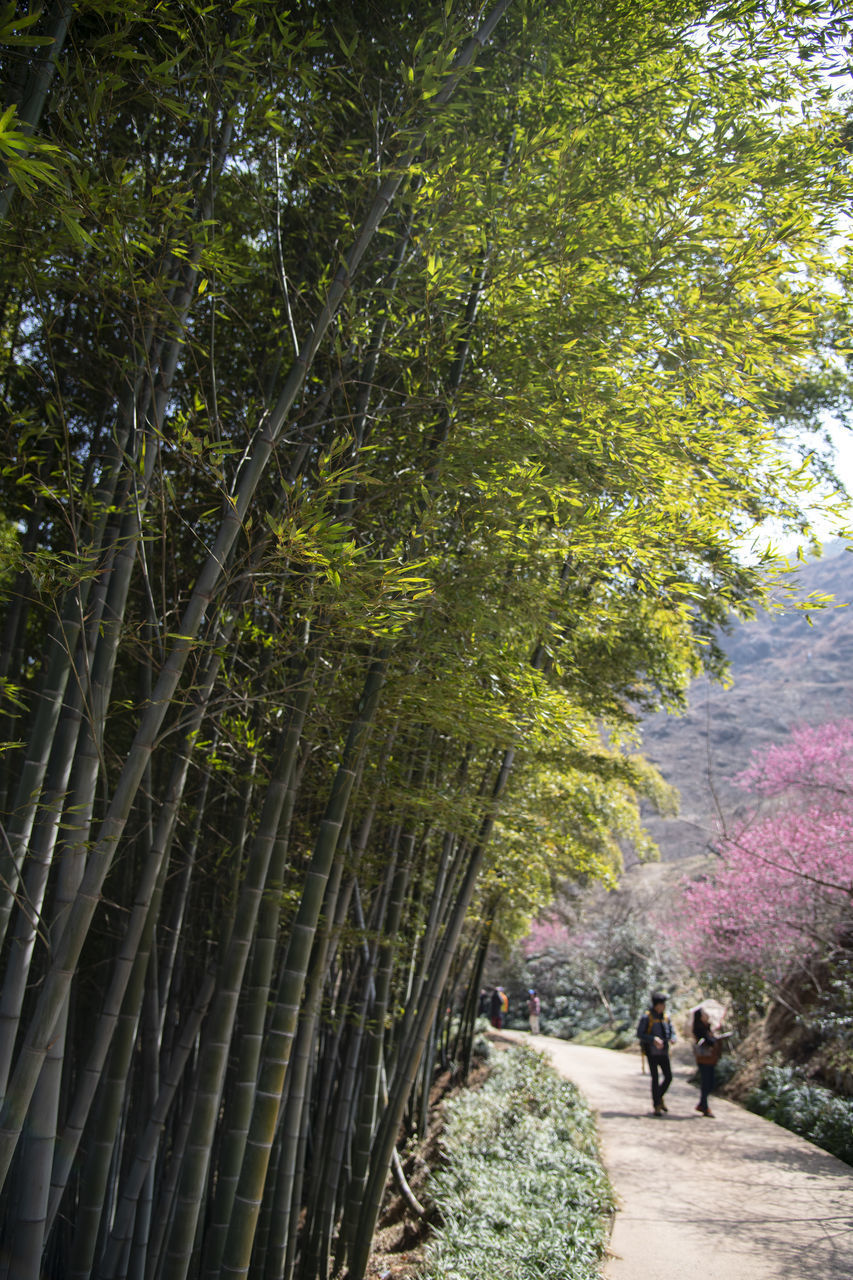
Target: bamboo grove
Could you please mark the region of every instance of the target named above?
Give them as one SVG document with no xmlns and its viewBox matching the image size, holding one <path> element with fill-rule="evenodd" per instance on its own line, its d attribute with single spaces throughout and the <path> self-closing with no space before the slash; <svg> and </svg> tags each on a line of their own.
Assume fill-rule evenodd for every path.
<svg viewBox="0 0 853 1280">
<path fill-rule="evenodd" d="M 783 451 L 807 386 L 831 396 L 843 302 L 825 252 L 849 199 L 844 126 L 830 109 L 825 69 L 847 33 L 829 6 L 707 8 L 620 0 L 499 0 L 494 4 L 242 0 L 60 0 L 0 10 L 0 208 L 2 739 L 0 1071 L 0 1267 L 6 1277 L 361 1277 L 396 1147 L 421 1129 L 436 1061 L 466 1070 L 484 956 L 497 913 L 508 930 L 527 919 L 560 877 L 612 877 L 624 840 L 643 848 L 637 801 L 658 786 L 630 744 L 642 708 L 677 704 L 692 673 L 715 660 L 713 626 L 761 595 L 762 564 L 742 549 L 766 517 L 796 525 L 812 474 Z"/>
</svg>

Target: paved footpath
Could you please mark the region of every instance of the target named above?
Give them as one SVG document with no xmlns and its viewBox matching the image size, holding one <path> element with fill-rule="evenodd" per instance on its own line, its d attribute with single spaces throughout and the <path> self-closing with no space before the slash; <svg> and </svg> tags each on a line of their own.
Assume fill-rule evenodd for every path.
<svg viewBox="0 0 853 1280">
<path fill-rule="evenodd" d="M 598 1116 L 603 1156 L 618 1202 L 605 1280 L 836 1280 L 853 1278 L 853 1169 L 793 1134 L 725 1100 L 711 1098 L 716 1119 L 706 1119 L 694 1111 L 699 1092 L 686 1082 L 692 1066 L 686 1045 L 679 1046 L 672 1085 L 667 1095 L 669 1114 L 657 1118 L 651 1113 L 649 1074 L 641 1074 L 639 1054 L 580 1046 L 548 1037 L 502 1031 L 501 1036 L 527 1043 L 549 1055 L 557 1070 L 577 1084 Z"/>
</svg>

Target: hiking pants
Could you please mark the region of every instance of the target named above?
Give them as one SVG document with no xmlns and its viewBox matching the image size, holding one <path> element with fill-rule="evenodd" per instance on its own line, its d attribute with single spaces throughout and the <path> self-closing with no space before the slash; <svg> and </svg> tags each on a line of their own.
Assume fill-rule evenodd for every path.
<svg viewBox="0 0 853 1280">
<path fill-rule="evenodd" d="M 707 1110 L 709 1105 L 708 1098 L 714 1086 L 715 1076 L 715 1066 L 710 1063 L 706 1064 L 698 1064 L 701 1088 L 700 1109 Z"/>
<path fill-rule="evenodd" d="M 648 1061 L 650 1070 L 653 1107 L 659 1105 L 672 1080 L 672 1073 L 670 1061 L 668 1054 L 648 1054 Z"/>
</svg>

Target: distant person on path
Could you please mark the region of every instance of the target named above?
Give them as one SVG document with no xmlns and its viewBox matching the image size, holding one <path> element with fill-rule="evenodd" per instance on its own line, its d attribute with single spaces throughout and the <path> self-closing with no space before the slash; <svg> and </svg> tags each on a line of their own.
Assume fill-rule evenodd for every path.
<svg viewBox="0 0 853 1280">
<path fill-rule="evenodd" d="M 641 1016 L 636 1032 L 649 1063 L 653 1109 L 655 1116 L 667 1111 L 664 1098 L 672 1079 L 672 1071 L 669 1056 L 669 1046 L 676 1040 L 671 1022 L 665 1012 L 666 995 L 656 992 L 651 995 L 650 1009 Z"/>
<path fill-rule="evenodd" d="M 508 1009 L 509 1002 L 504 990 L 501 986 L 496 986 L 493 992 L 490 1003 L 490 1018 L 492 1026 L 498 1029 L 502 1029 L 504 1015 Z"/>
<path fill-rule="evenodd" d="M 713 1091 L 715 1080 L 715 1067 L 721 1052 L 721 1040 L 713 1035 L 710 1014 L 701 1007 L 695 1010 L 693 1017 L 692 1032 L 695 1043 L 694 1052 L 700 1077 L 701 1097 L 695 1109 L 707 1118 L 715 1118 L 709 1106 L 709 1095 Z"/>
<path fill-rule="evenodd" d="M 540 1018 L 541 1006 L 540 999 L 535 989 L 529 989 L 527 1007 L 530 1030 L 531 1034 L 538 1035 L 540 1031 Z"/>
</svg>

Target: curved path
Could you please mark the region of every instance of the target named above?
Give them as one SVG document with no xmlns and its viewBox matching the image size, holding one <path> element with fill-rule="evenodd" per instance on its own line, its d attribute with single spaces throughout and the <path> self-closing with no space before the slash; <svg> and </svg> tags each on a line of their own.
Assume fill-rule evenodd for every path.
<svg viewBox="0 0 853 1280">
<path fill-rule="evenodd" d="M 501 1031 L 498 1036 L 527 1043 L 546 1054 L 559 1072 L 577 1084 L 597 1114 L 603 1155 L 618 1201 L 605 1280 L 670 1280 L 681 1275 L 694 1280 L 836 1280 L 853 1278 L 853 1168 L 786 1130 L 722 1099 L 711 1099 L 716 1119 L 706 1119 L 694 1111 L 699 1092 L 686 1081 L 692 1065 L 686 1046 L 678 1046 L 673 1083 L 667 1095 L 669 1114 L 655 1118 L 651 1111 L 649 1076 L 641 1073 L 639 1054 L 580 1046 L 548 1037 Z"/>
</svg>

